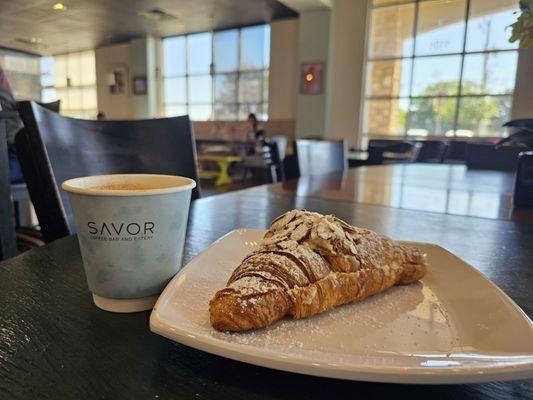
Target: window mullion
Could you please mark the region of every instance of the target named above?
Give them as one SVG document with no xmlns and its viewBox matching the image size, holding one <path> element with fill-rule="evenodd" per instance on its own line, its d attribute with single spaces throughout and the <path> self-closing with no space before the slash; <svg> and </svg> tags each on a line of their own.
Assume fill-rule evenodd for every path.
<svg viewBox="0 0 533 400">
<path fill-rule="evenodd" d="M 403 136 L 407 138 L 407 133 L 410 127 L 411 118 L 412 96 L 414 77 L 414 72 L 415 56 L 417 37 L 418 29 L 419 7 L 419 1 L 416 1 L 415 6 L 415 14 L 413 24 L 413 39 L 411 59 L 411 66 L 409 87 L 407 112 L 407 116 L 404 128 Z M 398 107 L 400 106 L 400 102 L 398 99 Z"/>
<path fill-rule="evenodd" d="M 239 95 L 241 79 L 241 56 L 242 48 L 241 50 L 242 42 L 242 29 L 238 29 L 238 40 L 237 53 L 238 59 L 236 75 L 236 82 L 235 99 L 234 97 L 236 114 L 235 120 L 239 120 L 239 116 L 241 105 L 239 101 Z"/>
<path fill-rule="evenodd" d="M 457 132 L 459 115 L 461 99 L 462 95 L 462 82 L 465 56 L 466 52 L 466 42 L 468 29 L 470 6 L 470 0 L 466 0 L 465 15 L 465 25 L 463 39 L 463 46 L 461 56 L 460 72 L 459 77 L 457 97 L 455 110 L 454 121 L 453 126 L 454 136 L 455 138 Z"/>
<path fill-rule="evenodd" d="M 185 107 L 187 115 L 189 115 L 190 114 L 189 109 L 189 46 L 188 35 L 184 35 L 185 45 Z"/>
<path fill-rule="evenodd" d="M 210 66 L 211 88 L 211 92 L 212 96 L 211 103 L 211 116 L 210 120 L 215 120 L 215 67 L 216 69 L 215 60 L 215 48 L 214 50 L 215 42 L 215 34 L 213 30 L 210 34 L 211 36 L 211 62 Z"/>
<path fill-rule="evenodd" d="M 239 94 L 242 88 L 246 89 L 246 82 L 243 81 L 244 75 L 248 72 L 253 72 L 258 75 L 254 81 L 254 84 L 259 84 L 260 95 L 257 100 L 261 108 L 268 98 L 268 93 L 265 93 L 264 88 L 269 70 L 263 66 L 260 68 L 245 68 L 242 61 L 243 50 L 243 39 L 244 37 L 242 28 L 236 28 L 231 35 L 232 39 L 238 42 L 231 42 L 233 47 L 236 43 L 237 47 L 236 52 L 237 64 L 234 69 L 219 73 L 216 68 L 216 55 L 219 50 L 215 41 L 216 33 L 213 31 L 209 32 L 211 41 L 210 46 L 211 61 L 210 70 L 208 75 L 211 80 L 211 84 L 209 88 L 212 98 L 209 103 L 202 104 L 211 106 L 210 120 L 213 120 L 225 115 L 228 109 L 235 119 L 239 119 L 239 111 L 245 103 L 241 104 Z M 191 55 L 191 43 L 189 34 L 180 35 L 184 38 L 185 52 L 185 71 L 182 76 L 185 82 L 184 95 L 185 95 L 184 104 L 187 113 L 190 114 L 192 110 L 190 81 L 193 76 L 202 76 L 205 78 L 206 74 L 193 74 L 190 67 Z M 219 102 L 229 107 L 223 107 L 217 112 L 217 107 L 219 100 L 217 97 L 217 77 L 228 78 L 227 83 L 234 89 L 233 97 L 225 98 Z M 164 75 L 164 80 L 177 77 L 178 75 Z M 165 53 L 164 56 L 170 57 L 173 55 Z M 226 78 L 221 81 L 226 83 Z M 263 51 L 265 44 L 263 40 Z"/>
</svg>

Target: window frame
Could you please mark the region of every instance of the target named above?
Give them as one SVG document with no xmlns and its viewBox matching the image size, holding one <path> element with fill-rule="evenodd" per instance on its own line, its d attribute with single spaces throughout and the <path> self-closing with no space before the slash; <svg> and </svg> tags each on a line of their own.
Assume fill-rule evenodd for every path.
<svg viewBox="0 0 533 400">
<path fill-rule="evenodd" d="M 456 99 L 454 109 L 453 136 L 446 136 L 447 139 L 462 138 L 470 138 L 465 136 L 456 133 L 462 130 L 459 124 L 461 105 L 461 100 L 475 98 L 509 98 L 514 99 L 514 89 L 507 93 L 463 93 L 463 84 L 465 60 L 467 56 L 472 55 L 518 53 L 519 47 L 512 48 L 468 51 L 467 47 L 469 27 L 472 0 L 465 0 L 464 15 L 464 28 L 461 52 L 436 52 L 429 54 L 416 54 L 419 16 L 421 3 L 428 3 L 433 0 L 394 0 L 381 4 L 373 4 L 372 0 L 368 4 L 367 17 L 367 43 L 371 42 L 372 27 L 371 29 L 372 12 L 377 9 L 382 9 L 410 4 L 414 4 L 414 9 L 412 47 L 408 56 L 370 56 L 371 49 L 368 45 L 365 52 L 364 75 L 364 80 L 362 96 L 360 142 L 375 138 L 381 138 L 420 139 L 419 135 L 408 135 L 413 112 L 412 107 L 413 101 L 428 99 Z M 415 60 L 426 58 L 460 56 L 459 74 L 457 80 L 457 92 L 453 94 L 431 95 L 413 95 L 414 82 Z M 374 95 L 367 93 L 367 88 L 370 81 L 368 74 L 370 64 L 374 62 L 391 61 L 410 60 L 410 67 L 407 94 L 402 96 L 399 91 L 398 95 Z M 401 127 L 401 132 L 394 134 L 388 134 L 372 132 L 366 129 L 367 120 L 366 109 L 368 102 L 373 100 L 399 101 L 406 100 L 408 104 L 405 122 Z M 422 138 L 439 138 L 445 135 L 435 135 L 430 133 Z M 474 132 L 474 138 L 479 138 L 478 132 Z"/>
<path fill-rule="evenodd" d="M 76 52 L 59 54 L 52 56 L 42 56 L 41 58 L 48 58 L 52 59 L 54 73 L 53 76 L 53 85 L 42 85 L 42 77 L 47 74 L 41 70 L 40 77 L 41 75 L 41 101 L 44 101 L 43 92 L 51 89 L 55 90 L 56 95 L 56 99 L 60 99 L 58 92 L 63 91 L 65 96 L 69 96 L 69 92 L 73 90 L 81 90 L 81 108 L 71 108 L 69 102 L 62 102 L 60 106 L 60 114 L 71 117 L 95 119 L 98 112 L 97 88 L 96 65 L 94 65 L 95 74 L 93 83 L 69 84 L 68 80 L 69 76 L 68 59 L 71 57 L 80 57 L 80 69 L 82 64 L 84 55 L 91 54 L 92 61 L 95 63 L 95 54 L 94 50 L 84 50 Z M 65 57 L 65 82 L 58 82 L 55 69 L 56 67 L 57 57 Z M 94 97 L 96 100 L 96 107 L 84 107 L 83 91 L 87 89 L 93 91 Z"/>
<path fill-rule="evenodd" d="M 163 85 L 163 107 L 165 115 L 167 115 L 167 106 L 183 106 L 188 114 L 190 114 L 190 106 L 200 105 L 202 106 L 211 105 L 211 112 L 210 117 L 206 120 L 239 120 L 244 120 L 239 117 L 242 105 L 257 105 L 263 108 L 262 113 L 268 120 L 268 94 L 265 99 L 264 82 L 269 79 L 270 69 L 270 57 L 263 68 L 243 68 L 241 59 L 242 53 L 242 31 L 248 28 L 259 27 L 268 27 L 268 33 L 270 34 L 271 25 L 262 23 L 234 28 L 226 28 L 218 30 L 205 32 L 195 32 L 179 35 L 175 35 L 164 37 L 163 41 L 171 38 L 184 37 L 185 57 L 185 74 L 167 74 L 164 69 L 162 73 Z M 226 32 L 229 31 L 237 31 L 237 66 L 236 70 L 217 72 L 215 61 L 215 35 L 219 32 Z M 189 36 L 200 33 L 209 33 L 211 44 L 211 59 L 210 70 L 208 74 L 202 73 L 190 73 L 189 68 Z M 261 86 L 259 103 L 252 103 L 240 101 L 239 96 L 241 81 L 241 77 L 248 73 L 257 73 L 261 75 L 260 84 Z M 211 103 L 191 103 L 189 91 L 189 77 L 208 76 L 211 78 Z M 217 101 L 216 96 L 216 78 L 220 76 L 232 76 L 235 75 L 235 93 L 233 101 Z M 166 84 L 167 79 L 172 79 L 175 78 L 181 78 L 185 79 L 185 102 L 167 102 L 165 94 Z M 235 107 L 235 117 L 230 119 L 226 118 L 221 119 L 217 113 L 217 104 L 229 105 Z M 163 57 L 167 57 L 163 47 Z M 270 37 L 267 44 L 270 45 Z M 264 54 L 264 47 L 261 52 Z"/>
</svg>

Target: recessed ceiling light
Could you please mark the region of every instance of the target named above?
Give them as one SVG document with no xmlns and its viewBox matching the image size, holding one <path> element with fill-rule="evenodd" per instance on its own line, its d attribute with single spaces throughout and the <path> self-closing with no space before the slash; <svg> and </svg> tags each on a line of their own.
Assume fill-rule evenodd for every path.
<svg viewBox="0 0 533 400">
<path fill-rule="evenodd" d="M 56 11 L 63 11 L 67 10 L 67 8 L 65 4 L 58 2 L 59 3 L 55 3 L 52 8 Z"/>
<path fill-rule="evenodd" d="M 40 38 L 33 37 L 31 38 L 15 38 L 15 41 L 22 44 L 32 46 L 39 46 L 39 48 L 42 44 L 42 39 Z"/>
</svg>

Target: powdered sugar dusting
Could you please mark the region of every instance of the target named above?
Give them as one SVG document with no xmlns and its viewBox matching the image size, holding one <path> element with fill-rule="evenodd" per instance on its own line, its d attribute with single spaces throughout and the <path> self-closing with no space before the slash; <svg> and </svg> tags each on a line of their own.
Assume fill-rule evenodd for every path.
<svg viewBox="0 0 533 400">
<path fill-rule="evenodd" d="M 430 342 L 432 349 L 439 348 L 446 350 L 453 346 L 456 335 L 443 306 L 429 288 L 420 283 L 408 286 L 396 287 L 358 303 L 348 304 L 310 318 L 299 320 L 285 319 L 264 329 L 245 332 L 218 332 L 210 325 L 208 303 L 219 287 L 213 287 L 213 282 L 208 280 L 195 280 L 181 287 L 180 297 L 196 300 L 180 307 L 180 312 L 186 314 L 182 320 L 189 330 L 198 335 L 258 349 L 265 349 L 296 357 L 311 353 L 316 357 L 320 357 L 320 353 L 335 353 L 342 359 L 345 353 L 354 354 L 371 355 L 377 352 L 397 351 L 399 347 L 409 352 L 427 351 L 421 343 Z M 251 298 L 243 301 L 243 308 L 252 305 L 257 299 Z M 399 331 L 410 333 L 399 335 Z M 428 313 L 434 314 L 428 319 Z"/>
<path fill-rule="evenodd" d="M 446 307 L 430 287 L 421 282 L 407 286 L 395 287 L 385 292 L 356 303 L 345 305 L 310 318 L 299 320 L 286 319 L 260 330 L 236 333 L 218 332 L 212 328 L 209 318 L 209 302 L 216 292 L 224 287 L 235 266 L 239 264 L 244 256 L 254 250 L 254 246 L 243 245 L 242 235 L 233 235 L 201 254 L 178 277 L 179 282 L 173 287 L 170 307 L 162 306 L 166 319 L 195 337 L 236 344 L 252 351 L 267 351 L 290 357 L 310 357 L 315 360 L 331 360 L 332 355 L 339 362 L 355 356 L 373 357 L 392 352 L 409 354 L 439 351 L 446 353 L 460 344 L 457 340 L 457 331 L 446 311 Z M 239 290 L 243 287 L 257 284 L 262 291 L 270 284 L 267 276 L 260 277 L 248 276 L 237 281 L 231 286 Z M 243 301 L 242 307 L 252 307 L 257 299 L 253 297 Z M 247 238 L 246 243 L 259 242 L 260 232 L 257 237 Z"/>
<path fill-rule="evenodd" d="M 229 288 L 233 289 L 241 294 L 245 296 L 249 295 L 266 293 L 278 287 L 273 283 L 265 280 L 260 277 L 256 276 L 247 276 L 243 277 L 229 285 Z"/>
</svg>

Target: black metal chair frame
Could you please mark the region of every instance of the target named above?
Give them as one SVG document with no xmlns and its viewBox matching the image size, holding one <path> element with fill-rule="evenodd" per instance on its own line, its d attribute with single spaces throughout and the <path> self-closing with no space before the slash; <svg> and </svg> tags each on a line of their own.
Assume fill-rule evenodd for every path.
<svg viewBox="0 0 533 400">
<path fill-rule="evenodd" d="M 11 197 L 11 187 L 7 146 L 5 129 L 5 125 L 0 112 L 0 260 L 6 259 L 15 256 L 17 251 L 14 220 L 13 219 L 13 209 Z"/>
</svg>

